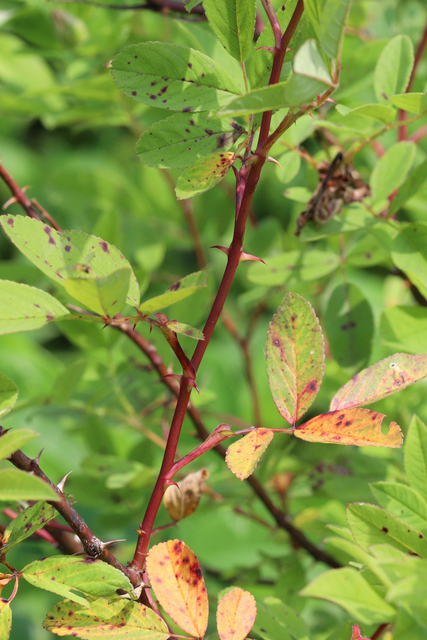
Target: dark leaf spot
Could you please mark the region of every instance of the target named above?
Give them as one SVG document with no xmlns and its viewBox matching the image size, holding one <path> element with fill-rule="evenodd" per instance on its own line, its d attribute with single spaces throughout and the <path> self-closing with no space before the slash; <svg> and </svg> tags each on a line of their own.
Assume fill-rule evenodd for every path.
<svg viewBox="0 0 427 640">
<path fill-rule="evenodd" d="M 99 244 L 101 248 L 105 253 L 109 253 L 108 245 L 107 242 L 103 241 L 102 240 Z"/>
<path fill-rule="evenodd" d="M 389 530 L 387 529 L 389 528 L 383 527 L 382 526 L 382 530 L 384 533 L 388 533 Z"/>
<path fill-rule="evenodd" d="M 66 245 L 64 248 L 66 252 L 70 252 L 71 251 L 71 247 L 70 245 Z"/>
</svg>

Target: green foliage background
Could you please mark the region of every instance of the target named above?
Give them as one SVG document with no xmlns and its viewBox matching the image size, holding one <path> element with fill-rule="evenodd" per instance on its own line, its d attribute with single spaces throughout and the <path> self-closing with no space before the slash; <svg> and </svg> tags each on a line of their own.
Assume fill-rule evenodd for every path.
<svg viewBox="0 0 427 640">
<path fill-rule="evenodd" d="M 200 269 L 182 207 L 177 201 L 172 187 L 180 171 L 163 172 L 143 166 L 134 153 L 137 136 L 160 118 L 157 110 L 131 101 L 118 91 L 107 68 L 110 60 L 126 45 L 149 40 L 202 46 L 221 62 L 226 55 L 205 24 L 178 20 L 149 11 L 109 10 L 80 4 L 0 1 L 0 160 L 20 185 L 31 185 L 29 192 L 65 228 L 90 232 L 116 245 L 131 262 L 142 288 L 142 300 L 157 295 L 178 279 Z M 43 446 L 42 467 L 55 482 L 72 469 L 67 488 L 90 527 L 104 540 L 127 538 L 116 550 L 123 563 L 132 556 L 136 532 L 163 454 L 147 433 L 159 435 L 169 425 L 173 402 L 127 337 L 96 325 L 63 322 L 33 332 L 0 336 L 0 367 L 20 388 L 19 404 L 5 422 L 6 427 L 30 427 L 42 435 L 24 448 L 32 456 Z M 321 234 L 314 247 L 336 256 L 334 267 L 318 278 L 319 258 L 310 255 L 314 245 L 294 235 L 297 219 L 317 186 L 318 173 L 288 148 L 301 144 L 318 161 L 331 157 L 329 131 L 348 149 L 353 141 L 371 134 L 379 122 L 343 114 L 329 104 L 317 114 L 305 115 L 273 150 L 288 173 L 271 163 L 266 167 L 253 204 L 255 223 L 248 228 L 244 249 L 268 262 L 286 251 L 302 251 L 311 269 L 284 281 L 267 280 L 262 265 L 241 264 L 226 308 L 243 336 L 256 309 L 260 314 L 249 345 L 264 427 L 284 426 L 272 401 L 265 372 L 264 351 L 268 323 L 287 290 L 301 294 L 314 306 L 332 347 L 337 328 L 329 311 L 333 290 L 345 280 L 359 287 L 361 301 L 357 312 L 366 338 L 358 358 L 343 368 L 329 353 L 324 383 L 308 417 L 327 411 L 331 397 L 356 371 L 397 351 L 427 352 L 427 311 L 411 292 L 390 251 L 391 228 L 386 223 L 376 232 L 358 231 L 340 236 Z M 271 521 L 248 487 L 233 477 L 220 459 L 210 452 L 201 462 L 209 469 L 211 494 L 204 496 L 197 512 L 174 529 L 157 535 L 156 542 L 177 535 L 199 556 L 211 595 L 232 583 L 248 589 L 258 599 L 274 595 L 301 612 L 310 630 L 310 638 L 321 640 L 348 621 L 349 615 L 336 605 L 299 597 L 298 592 L 323 569 L 302 551 L 294 548 L 283 531 L 265 528 L 256 518 Z M 273 495 L 280 479 L 291 482 L 288 490 L 274 499 L 287 510 L 293 522 L 318 544 L 325 540 L 325 524 L 346 526 L 345 505 L 351 501 L 376 503 L 368 483 L 385 480 L 406 482 L 402 451 L 312 444 L 277 436 L 256 471 Z M 344 45 L 341 84 L 333 98 L 345 109 L 376 102 L 373 80 L 376 61 L 392 36 L 405 33 L 416 46 L 421 39 L 427 11 L 422 1 L 355 0 Z M 223 325 L 218 327 L 196 379 L 201 393 L 193 398 L 210 430 L 225 420 L 235 427 L 254 423 L 253 406 L 239 348 Z M 190 202 L 207 259 L 208 288 L 173 307 L 169 316 L 202 329 L 225 264 L 225 256 L 209 246 L 229 244 L 234 220 L 232 174 L 219 186 Z M 39 640 L 52 636 L 40 627 L 46 611 L 57 600 L 53 595 L 23 584 L 15 601 L 12 637 Z M 67 296 L 15 250 L 5 235 L 0 236 L 0 277 L 37 286 L 68 302 Z M 397 422 L 405 434 L 414 413 L 427 423 L 426 381 L 373 406 Z M 423 223 L 427 220 L 426 182 L 398 213 L 399 221 Z M 10 553 L 10 562 L 20 567 L 51 552 L 48 545 L 33 541 Z M 370 144 L 354 157 L 354 166 L 366 182 L 379 161 Z M 167 365 L 172 353 L 161 335 L 154 331 L 150 336 Z M 181 455 L 194 446 L 193 425 L 186 421 L 180 448 Z M 412 92 L 426 91 L 426 58 L 420 63 Z M 412 169 L 426 160 L 427 138 L 418 143 Z M 378 138 L 386 150 L 397 141 L 396 128 Z M 11 195 L 1 182 L 0 199 L 5 202 Z M 409 126 L 409 134 L 427 122 L 425 118 Z M 194 342 L 182 337 L 183 347 L 191 352 Z M 330 548 L 338 559 L 348 563 L 348 556 Z M 18 204 L 11 204 L 7 213 L 21 214 Z M 165 510 L 161 510 L 159 524 L 169 521 Z M 413 633 L 426 633 L 419 620 Z M 236 505 L 254 517 L 236 513 Z M 148 325 L 140 330 L 148 337 Z"/>
</svg>

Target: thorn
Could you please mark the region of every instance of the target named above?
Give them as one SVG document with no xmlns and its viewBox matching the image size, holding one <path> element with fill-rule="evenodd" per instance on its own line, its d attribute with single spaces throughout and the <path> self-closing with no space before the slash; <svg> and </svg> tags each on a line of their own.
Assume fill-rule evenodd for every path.
<svg viewBox="0 0 427 640">
<path fill-rule="evenodd" d="M 200 394 L 200 392 L 196 384 L 194 379 L 190 378 L 187 381 L 187 391 L 189 391 L 193 388 L 195 388 L 198 393 Z"/>
<path fill-rule="evenodd" d="M 58 484 L 57 487 L 61 492 L 63 492 L 65 484 L 66 481 L 68 477 L 72 472 L 71 470 L 70 472 L 66 474 Z"/>
<path fill-rule="evenodd" d="M 326 102 L 330 102 L 336 104 L 337 104 L 337 101 L 330 97 L 329 96 L 326 100 Z"/>
<path fill-rule="evenodd" d="M 266 161 L 269 162 L 275 163 L 277 165 L 282 169 L 283 168 L 277 160 L 270 156 L 268 156 Z"/>
<path fill-rule="evenodd" d="M 182 376 L 181 374 L 177 374 L 169 373 L 164 376 L 163 375 L 163 380 L 164 379 L 168 377 L 172 377 L 176 379 L 180 382 L 182 378 Z"/>
<path fill-rule="evenodd" d="M 8 200 L 6 201 L 2 207 L 3 210 L 6 210 L 10 205 L 18 202 L 17 198 L 14 196 L 13 196 Z"/>
<path fill-rule="evenodd" d="M 177 482 L 173 480 L 167 480 L 165 483 L 165 487 L 174 486 L 178 488 L 179 490 L 179 486 Z"/>
<path fill-rule="evenodd" d="M 262 50 L 264 50 L 270 53 L 274 56 L 276 55 L 276 48 L 274 47 L 261 46 L 261 47 L 256 48 L 255 51 Z"/>
<path fill-rule="evenodd" d="M 223 246 L 215 245 L 214 245 L 209 248 L 216 248 L 225 253 L 228 257 L 229 249 Z"/>
<path fill-rule="evenodd" d="M 40 451 L 36 457 L 35 459 L 34 457 L 33 463 L 35 463 L 35 465 L 39 466 L 40 459 L 42 454 L 44 450 L 44 448 L 40 450 Z"/>
<path fill-rule="evenodd" d="M 240 257 L 239 262 L 239 263 L 243 261 L 254 260 L 262 262 L 264 264 L 266 264 L 265 261 L 260 258 L 250 254 L 243 252 L 242 253 Z"/>
<path fill-rule="evenodd" d="M 120 542 L 124 542 L 127 540 L 125 539 L 116 539 L 118 540 L 114 540 L 108 541 L 103 543 L 103 547 L 106 548 Z"/>
</svg>

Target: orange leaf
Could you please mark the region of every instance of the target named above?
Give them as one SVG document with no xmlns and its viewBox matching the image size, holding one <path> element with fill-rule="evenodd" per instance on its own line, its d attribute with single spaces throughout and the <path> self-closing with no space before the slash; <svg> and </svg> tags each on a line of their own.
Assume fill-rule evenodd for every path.
<svg viewBox="0 0 427 640">
<path fill-rule="evenodd" d="M 254 598 L 250 593 L 239 588 L 234 588 L 223 596 L 217 608 L 217 627 L 220 640 L 244 640 L 254 624 L 257 612 L 256 604 Z"/>
<path fill-rule="evenodd" d="M 363 370 L 357 374 L 342 387 L 337 392 L 331 402 L 330 411 L 368 404 L 393 394 L 406 388 L 427 375 L 427 355 L 413 355 L 401 353 L 397 353 Z"/>
<path fill-rule="evenodd" d="M 267 448 L 273 437 L 274 433 L 266 429 L 254 429 L 239 440 L 228 447 L 226 457 L 226 462 L 231 471 L 242 481 L 252 474 L 261 456 Z"/>
<path fill-rule="evenodd" d="M 398 448 L 402 445 L 403 437 L 399 427 L 395 422 L 391 422 L 388 433 L 384 435 L 381 431 L 381 422 L 386 415 L 362 408 L 351 408 L 322 414 L 296 428 L 294 432 L 295 436 L 307 441 L 362 446 L 380 446 Z"/>
<path fill-rule="evenodd" d="M 208 599 L 204 581 L 198 561 L 195 555 L 181 540 L 170 540 L 153 546 L 147 558 L 147 570 L 151 585 L 156 596 L 165 611 L 183 630 L 192 635 L 201 639 L 206 630 L 208 619 Z"/>
</svg>

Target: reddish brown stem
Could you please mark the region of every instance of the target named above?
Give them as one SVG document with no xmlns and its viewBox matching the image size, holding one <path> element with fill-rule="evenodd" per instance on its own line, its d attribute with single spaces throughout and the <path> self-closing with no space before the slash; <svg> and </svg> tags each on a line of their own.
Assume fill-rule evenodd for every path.
<svg viewBox="0 0 427 640">
<path fill-rule="evenodd" d="M 29 216 L 34 219 L 41 220 L 41 219 L 33 204 L 26 194 L 24 190 L 20 188 L 3 166 L 0 163 L 0 175 L 3 180 L 7 185 L 11 191 L 17 203 L 19 203 Z"/>
<path fill-rule="evenodd" d="M 384 633 L 390 629 L 391 625 L 390 623 L 384 623 L 379 626 L 371 637 L 371 640 L 379 640 L 384 634 Z"/>
<path fill-rule="evenodd" d="M 427 46 L 427 25 L 426 25 L 420 42 L 418 46 L 415 54 L 414 63 L 409 81 L 405 93 L 409 92 L 412 86 L 418 66 L 423 57 L 425 50 Z M 407 126 L 408 125 L 404 124 L 399 127 L 398 133 L 398 137 L 399 141 L 407 140 Z M 406 111 L 400 109 L 399 114 L 399 120 L 406 120 Z"/>
</svg>

